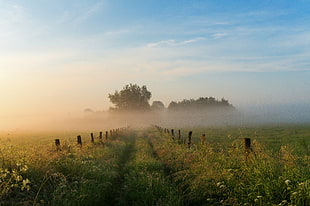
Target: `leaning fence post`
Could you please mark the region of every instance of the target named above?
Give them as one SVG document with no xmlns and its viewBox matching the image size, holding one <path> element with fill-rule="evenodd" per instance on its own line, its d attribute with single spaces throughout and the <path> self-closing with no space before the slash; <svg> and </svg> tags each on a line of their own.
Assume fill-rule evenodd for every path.
<svg viewBox="0 0 310 206">
<path fill-rule="evenodd" d="M 78 135 L 77 138 L 77 144 L 81 146 L 82 146 L 82 140 L 80 135 Z"/>
<path fill-rule="evenodd" d="M 188 148 L 192 147 L 191 146 L 192 132 L 193 131 L 189 131 L 188 138 Z"/>
<path fill-rule="evenodd" d="M 55 139 L 56 150 L 60 150 L 60 139 Z"/>
<path fill-rule="evenodd" d="M 91 135 L 91 142 L 94 143 L 94 138 L 93 133 L 89 134 Z"/>
</svg>

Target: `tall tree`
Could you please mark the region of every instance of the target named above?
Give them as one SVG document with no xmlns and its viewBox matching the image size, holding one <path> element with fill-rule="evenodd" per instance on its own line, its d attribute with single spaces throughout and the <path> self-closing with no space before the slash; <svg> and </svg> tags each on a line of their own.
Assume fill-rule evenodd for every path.
<svg viewBox="0 0 310 206">
<path fill-rule="evenodd" d="M 136 84 L 128 84 L 130 85 L 125 85 L 121 91 L 115 91 L 114 94 L 109 94 L 109 98 L 110 100 L 115 106 L 114 110 L 128 111 L 137 110 L 141 111 L 144 110 L 149 110 L 150 108 L 149 101 L 151 97 L 151 92 L 148 91 L 146 86 L 144 85 L 141 87 Z"/>
</svg>

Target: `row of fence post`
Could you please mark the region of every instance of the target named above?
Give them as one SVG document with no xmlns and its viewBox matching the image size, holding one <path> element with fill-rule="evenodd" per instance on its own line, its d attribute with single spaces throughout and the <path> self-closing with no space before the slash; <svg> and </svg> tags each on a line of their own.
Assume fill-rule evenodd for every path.
<svg viewBox="0 0 310 206">
<path fill-rule="evenodd" d="M 243 138 L 243 141 L 244 151 L 246 159 L 247 159 L 249 154 L 253 151 L 251 147 L 251 139 L 249 138 Z M 192 142 L 192 131 L 189 131 L 187 140 L 187 147 L 190 148 L 191 148 Z M 160 127 L 161 126 L 156 125 L 155 126 L 160 132 L 165 133 L 169 135 L 170 135 L 170 133 L 169 129 Z M 202 134 L 200 138 L 201 144 L 205 144 L 206 142 L 206 135 L 204 134 Z M 178 142 L 181 143 L 181 132 L 182 131 L 178 130 Z M 171 136 L 173 141 L 175 140 L 174 129 L 171 129 Z M 185 139 L 184 144 L 186 144 L 186 140 Z"/>
<path fill-rule="evenodd" d="M 171 135 L 173 142 L 175 139 L 175 134 L 174 129 L 171 129 L 171 133 L 169 129 L 160 127 L 160 126 L 155 125 L 156 128 L 161 132 Z M 187 143 L 186 142 L 186 140 L 184 140 L 184 144 L 188 144 L 187 145 L 189 149 L 190 148 L 192 144 L 192 131 L 189 131 L 187 139 L 188 140 Z M 182 139 L 181 135 L 181 131 L 179 129 L 178 131 L 178 143 L 181 143 L 181 139 Z"/>
<path fill-rule="evenodd" d="M 122 127 L 124 128 L 119 128 L 108 131 L 105 132 L 105 140 L 107 141 L 108 139 L 113 137 L 113 138 L 117 137 L 123 133 L 128 128 Z M 57 151 L 58 150 L 60 150 L 61 146 L 60 139 L 55 139 L 55 143 Z M 81 135 L 78 135 L 77 138 L 77 145 L 81 147 L 82 147 L 83 143 L 82 144 L 82 139 Z M 91 143 L 95 143 L 94 133 L 90 133 L 91 141 Z M 100 142 L 102 142 L 103 136 L 103 132 L 101 131 L 100 130 L 98 139 L 99 137 Z"/>
</svg>

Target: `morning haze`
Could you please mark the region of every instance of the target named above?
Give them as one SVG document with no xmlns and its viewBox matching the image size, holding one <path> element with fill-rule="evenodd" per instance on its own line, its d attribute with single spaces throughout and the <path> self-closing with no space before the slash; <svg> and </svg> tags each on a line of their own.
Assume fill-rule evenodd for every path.
<svg viewBox="0 0 310 206">
<path fill-rule="evenodd" d="M 310 0 L 129 0 L 10 0 L 0 0 L 0 205 L 64 206 L 73 205 L 87 206 L 100 205 L 114 206 L 125 205 L 143 206 L 147 205 L 176 206 L 208 205 L 212 206 L 263 205 L 303 206 L 310 205 L 310 63 Z"/>
<path fill-rule="evenodd" d="M 0 130 L 26 129 L 31 130 L 71 130 L 98 129 L 104 125 L 109 128 L 118 125 L 142 125 L 159 124 L 181 126 L 209 126 L 293 123 L 310 123 L 310 107 L 309 32 L 310 14 L 307 2 L 299 1 L 264 2 L 258 1 L 240 1 L 236 2 L 220 1 L 197 1 L 181 2 L 149 1 L 143 4 L 138 1 L 132 1 L 129 5 L 119 1 L 99 1 L 62 3 L 64 1 L 39 2 L 31 0 L 26 2 L 22 1 L 0 1 L 0 89 L 1 98 L 0 109 Z M 148 100 L 149 106 L 154 101 L 161 101 L 165 107 L 162 111 L 130 111 L 115 112 L 108 108 L 115 106 L 110 100 L 109 95 L 131 83 L 141 86 L 146 85 L 152 95 Z M 214 97 L 217 101 L 228 100 L 234 109 L 218 108 L 205 108 L 193 111 L 169 111 L 168 107 L 171 101 L 179 102 L 192 99 L 196 100 L 202 97 L 207 98 Z M 89 113 L 83 111 L 90 107 Z"/>
</svg>

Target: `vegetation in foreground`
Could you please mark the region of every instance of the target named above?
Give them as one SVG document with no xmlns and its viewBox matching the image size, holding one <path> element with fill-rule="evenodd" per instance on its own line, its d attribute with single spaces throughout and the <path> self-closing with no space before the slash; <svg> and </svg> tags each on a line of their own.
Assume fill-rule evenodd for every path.
<svg viewBox="0 0 310 206">
<path fill-rule="evenodd" d="M 308 137 L 310 133 L 310 128 L 306 126 L 288 126 L 286 127 L 236 129 L 238 128 L 215 129 L 194 129 L 193 144 L 190 149 L 183 141 L 179 141 L 175 138 L 154 128 L 137 131 L 126 131 L 113 136 L 101 142 L 98 138 L 94 143 L 85 140 L 81 148 L 75 144 L 73 137 L 62 141 L 61 150 L 57 151 L 50 137 L 32 139 L 28 138 L 17 141 L 13 138 L 1 138 L 0 151 L 1 156 L 0 167 L 0 205 L 310 205 L 310 158 L 308 148 Z M 244 136 L 253 138 L 252 151 L 246 155 L 241 140 Z M 206 133 L 207 137 L 205 144 L 199 143 L 199 133 Z M 181 134 L 184 141 L 187 131 Z"/>
</svg>

